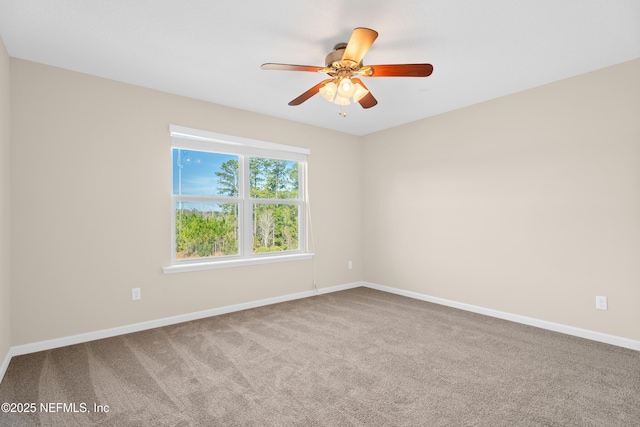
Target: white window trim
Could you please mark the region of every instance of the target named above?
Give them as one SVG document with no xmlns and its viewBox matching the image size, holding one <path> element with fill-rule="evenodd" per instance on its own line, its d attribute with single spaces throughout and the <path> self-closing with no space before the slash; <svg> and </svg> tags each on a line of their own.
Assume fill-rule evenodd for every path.
<svg viewBox="0 0 640 427">
<path fill-rule="evenodd" d="M 312 259 L 314 255 L 313 253 L 298 253 L 275 256 L 262 256 L 250 258 L 234 259 L 227 259 L 208 262 L 195 262 L 178 265 L 178 264 L 162 267 L 163 272 L 167 274 L 196 271 L 222 268 L 235 267 L 282 262 Z"/>
<path fill-rule="evenodd" d="M 171 212 L 172 218 L 170 254 L 172 264 L 161 268 L 165 274 L 212 269 L 311 259 L 314 254 L 307 251 L 307 215 L 308 211 L 307 176 L 306 162 L 311 150 L 305 148 L 285 145 L 217 133 L 175 125 L 170 125 L 169 129 L 171 137 L 171 148 L 182 148 L 186 149 L 227 154 L 239 154 L 244 156 L 244 162 L 248 165 L 240 165 L 240 173 L 244 174 L 244 182 L 248 182 L 248 169 L 249 156 L 258 157 L 265 157 L 302 162 L 299 172 L 299 188 L 303 197 L 299 219 L 299 227 L 301 232 L 299 238 L 300 249 L 296 251 L 275 252 L 256 254 L 248 253 L 214 259 L 210 258 L 191 260 L 175 260 L 175 202 L 180 196 L 171 195 Z M 245 195 L 246 197 L 232 198 L 240 204 L 241 212 L 250 209 L 254 200 Z M 250 250 L 252 243 L 252 233 L 244 233 L 245 241 L 240 244 Z M 281 200 L 260 199 L 259 203 L 284 203 L 299 204 L 285 199 Z M 250 215 L 241 215 L 241 220 L 250 223 Z M 244 223 L 242 229 L 251 230 L 251 224 Z"/>
</svg>

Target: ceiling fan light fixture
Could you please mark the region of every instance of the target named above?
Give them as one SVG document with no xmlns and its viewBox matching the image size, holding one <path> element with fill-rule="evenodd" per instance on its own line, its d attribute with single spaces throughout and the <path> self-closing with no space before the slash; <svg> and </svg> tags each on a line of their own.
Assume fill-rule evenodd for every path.
<svg viewBox="0 0 640 427">
<path fill-rule="evenodd" d="M 338 95 L 344 98 L 348 98 L 352 97 L 356 89 L 354 83 L 347 77 L 345 77 L 340 80 L 340 82 L 338 86 Z"/>
<path fill-rule="evenodd" d="M 354 87 L 355 87 L 353 98 L 354 102 L 358 102 L 365 96 L 370 92 L 359 83 L 355 83 Z"/>
<path fill-rule="evenodd" d="M 319 89 L 319 92 L 327 101 L 332 102 L 334 101 L 336 94 L 338 90 L 338 86 L 334 82 L 330 82 L 325 85 Z"/>
<path fill-rule="evenodd" d="M 349 98 L 348 97 L 344 97 L 338 94 L 335 99 L 334 102 L 335 104 L 343 106 L 345 105 L 349 105 L 351 102 Z"/>
</svg>

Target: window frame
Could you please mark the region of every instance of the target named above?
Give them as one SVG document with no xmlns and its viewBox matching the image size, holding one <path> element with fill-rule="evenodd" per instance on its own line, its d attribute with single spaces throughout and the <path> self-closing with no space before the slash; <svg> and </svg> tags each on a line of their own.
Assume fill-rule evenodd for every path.
<svg viewBox="0 0 640 427">
<path fill-rule="evenodd" d="M 195 196 L 175 195 L 171 190 L 171 224 L 170 265 L 162 268 L 165 274 L 170 273 L 288 261 L 313 258 L 313 254 L 308 252 L 307 241 L 308 228 L 307 223 L 308 202 L 307 189 L 307 172 L 309 149 L 200 130 L 170 124 L 170 149 L 182 149 L 238 156 L 238 175 L 239 189 L 237 197 L 223 196 Z M 215 203 L 238 203 L 238 255 L 184 259 L 176 259 L 176 202 L 193 200 Z M 254 204 L 289 204 L 298 206 L 298 249 L 276 252 L 253 253 L 253 241 L 252 220 Z M 292 199 L 250 198 L 250 159 L 255 157 L 298 162 L 298 198 Z M 174 165 L 172 160 L 171 167 L 172 177 Z"/>
</svg>

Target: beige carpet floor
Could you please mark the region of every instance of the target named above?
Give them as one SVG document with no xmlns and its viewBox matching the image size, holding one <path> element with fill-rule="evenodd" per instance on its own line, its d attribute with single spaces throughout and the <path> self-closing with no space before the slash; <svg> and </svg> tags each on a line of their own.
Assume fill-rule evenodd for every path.
<svg viewBox="0 0 640 427">
<path fill-rule="evenodd" d="M 338 292 L 13 358 L 0 388 L 0 401 L 35 409 L 33 413 L 0 412 L 0 425 L 5 426 L 640 426 L 640 352 L 633 351 L 365 288 Z"/>
</svg>

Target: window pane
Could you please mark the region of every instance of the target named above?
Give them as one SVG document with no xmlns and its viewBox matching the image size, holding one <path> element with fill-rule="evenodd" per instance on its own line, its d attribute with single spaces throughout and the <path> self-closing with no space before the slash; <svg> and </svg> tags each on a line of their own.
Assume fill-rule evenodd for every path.
<svg viewBox="0 0 640 427">
<path fill-rule="evenodd" d="M 175 259 L 182 259 L 238 255 L 238 203 L 186 202 L 176 202 L 175 208 L 176 224 L 175 228 L 176 250 Z"/>
<path fill-rule="evenodd" d="M 238 157 L 233 155 L 197 151 L 174 148 L 172 152 L 173 160 L 173 195 L 221 196 L 238 197 Z"/>
<path fill-rule="evenodd" d="M 298 168 L 298 162 L 265 158 L 250 158 L 250 197 L 255 198 L 286 199 L 298 199 L 298 185 L 299 181 Z"/>
<path fill-rule="evenodd" d="M 298 237 L 299 223 L 298 219 L 299 209 L 297 205 L 283 204 L 253 204 L 253 252 L 256 253 L 286 251 L 299 249 Z"/>
</svg>

